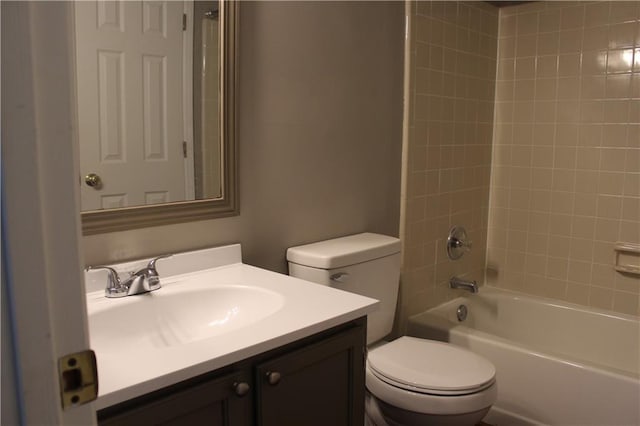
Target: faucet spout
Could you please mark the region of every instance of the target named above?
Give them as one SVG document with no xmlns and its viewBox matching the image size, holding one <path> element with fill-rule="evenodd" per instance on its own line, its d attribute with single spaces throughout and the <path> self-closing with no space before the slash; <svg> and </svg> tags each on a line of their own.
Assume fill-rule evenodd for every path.
<svg viewBox="0 0 640 426">
<path fill-rule="evenodd" d="M 134 295 L 153 291 L 158 289 L 161 287 L 160 278 L 156 269 L 156 262 L 160 259 L 171 257 L 172 253 L 167 255 L 159 256 L 149 261 L 147 266 L 131 274 L 122 284 L 123 287 L 127 289 L 127 295 Z"/>
<path fill-rule="evenodd" d="M 158 278 L 148 274 L 148 272 L 145 268 L 130 275 L 121 285 L 126 289 L 127 295 L 134 295 L 148 292 L 156 290 L 160 288 L 160 283 Z"/>
<path fill-rule="evenodd" d="M 450 288 L 455 289 L 461 289 L 466 290 L 472 293 L 478 293 L 478 286 L 476 280 L 470 281 L 464 280 L 457 277 L 451 277 L 449 284 Z"/>
</svg>

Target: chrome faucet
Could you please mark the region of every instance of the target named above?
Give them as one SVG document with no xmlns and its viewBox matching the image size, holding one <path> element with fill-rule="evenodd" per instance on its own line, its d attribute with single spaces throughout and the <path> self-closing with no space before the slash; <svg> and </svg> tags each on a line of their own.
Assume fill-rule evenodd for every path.
<svg viewBox="0 0 640 426">
<path fill-rule="evenodd" d="M 463 289 L 468 291 L 472 293 L 478 293 L 478 288 L 476 280 L 471 281 L 467 281 L 456 277 L 451 277 L 449 284 L 450 288 L 455 289 Z"/>
<path fill-rule="evenodd" d="M 110 298 L 115 298 L 145 293 L 159 289 L 161 287 L 159 275 L 156 269 L 156 262 L 160 259 L 166 258 L 173 255 L 169 254 L 156 257 L 149 261 L 146 267 L 131 273 L 124 281 L 121 280 L 117 271 L 111 267 L 105 266 L 90 266 L 86 268 L 87 271 L 91 270 L 104 269 L 108 271 L 107 284 L 105 291 L 105 297 Z"/>
</svg>

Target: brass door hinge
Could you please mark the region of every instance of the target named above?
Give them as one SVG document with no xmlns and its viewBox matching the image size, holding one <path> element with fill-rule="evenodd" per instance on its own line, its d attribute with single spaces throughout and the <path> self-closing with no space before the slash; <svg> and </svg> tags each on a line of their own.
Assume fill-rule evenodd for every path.
<svg viewBox="0 0 640 426">
<path fill-rule="evenodd" d="M 84 351 L 64 356 L 58 359 L 59 378 L 62 406 L 65 410 L 71 407 L 84 404 L 96 399 L 98 394 L 98 381 L 96 357 L 94 351 L 89 349 Z"/>
</svg>

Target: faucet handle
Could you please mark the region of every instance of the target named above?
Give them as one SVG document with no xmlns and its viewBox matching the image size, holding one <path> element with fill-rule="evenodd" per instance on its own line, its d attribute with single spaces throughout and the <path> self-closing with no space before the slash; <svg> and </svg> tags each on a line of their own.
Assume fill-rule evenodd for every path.
<svg viewBox="0 0 640 426">
<path fill-rule="evenodd" d="M 448 257 L 452 260 L 456 260 L 463 256 L 463 254 L 470 251 L 472 247 L 472 242 L 468 239 L 466 231 L 462 226 L 456 226 L 451 229 L 448 237 L 446 246 Z"/>
<path fill-rule="evenodd" d="M 164 255 L 158 256 L 152 259 L 148 262 L 147 268 L 147 272 L 153 275 L 157 276 L 156 264 L 158 260 L 171 257 L 174 255 L 172 254 L 166 254 Z"/>
<path fill-rule="evenodd" d="M 166 258 L 173 256 L 173 254 L 166 254 L 164 255 L 158 256 L 152 259 L 148 262 L 147 266 L 144 271 L 146 278 L 146 282 L 149 287 L 149 291 L 155 290 L 161 287 L 159 275 L 156 269 L 156 264 L 158 260 Z"/>
<path fill-rule="evenodd" d="M 450 244 L 454 246 L 456 248 L 461 248 L 465 250 L 466 251 L 470 251 L 473 245 L 473 242 L 469 240 L 461 240 L 454 238 L 452 238 Z"/>
<path fill-rule="evenodd" d="M 107 285 L 105 289 L 105 296 L 109 298 L 127 296 L 127 289 L 122 286 L 120 278 L 117 272 L 114 268 L 106 266 L 100 265 L 98 266 L 88 266 L 85 271 L 105 269 L 108 273 L 107 280 Z"/>
</svg>

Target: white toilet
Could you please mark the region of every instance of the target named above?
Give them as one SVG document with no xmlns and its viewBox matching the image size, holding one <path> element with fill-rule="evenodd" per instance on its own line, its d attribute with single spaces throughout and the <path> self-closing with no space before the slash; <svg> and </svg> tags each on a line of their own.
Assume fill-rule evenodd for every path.
<svg viewBox="0 0 640 426">
<path fill-rule="evenodd" d="M 400 257 L 400 239 L 369 233 L 364 233 L 291 248 L 286 251 L 290 275 L 324 285 L 374 298 L 380 301 L 380 309 L 368 315 L 367 334 L 368 351 L 366 373 L 367 400 L 366 405 L 367 423 L 378 426 L 395 425 L 475 425 L 482 419 L 496 400 L 497 390 L 494 366 L 487 360 L 471 352 L 447 343 L 404 336 L 390 342 L 379 341 L 390 333 L 394 319 L 399 283 Z"/>
</svg>

